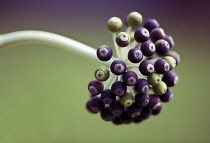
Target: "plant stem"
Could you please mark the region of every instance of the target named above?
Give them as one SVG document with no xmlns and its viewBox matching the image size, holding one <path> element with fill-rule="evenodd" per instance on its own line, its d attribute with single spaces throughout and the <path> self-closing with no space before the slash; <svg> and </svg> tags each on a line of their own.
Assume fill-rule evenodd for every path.
<svg viewBox="0 0 210 143">
<path fill-rule="evenodd" d="M 78 55 L 94 61 L 99 61 L 96 55 L 96 49 L 95 49 L 91 47 L 74 40 L 71 39 L 60 35 L 48 32 L 28 30 L 29 31 L 20 31 L 4 34 L 0 35 L 0 50 L 2 50 L 10 47 L 13 46 L 24 44 L 29 44 L 34 43 L 43 44 L 59 48 Z M 115 58 L 113 56 L 113 58 L 106 62 L 101 62 L 104 64 L 108 66 L 110 66 L 110 65 Z"/>
</svg>

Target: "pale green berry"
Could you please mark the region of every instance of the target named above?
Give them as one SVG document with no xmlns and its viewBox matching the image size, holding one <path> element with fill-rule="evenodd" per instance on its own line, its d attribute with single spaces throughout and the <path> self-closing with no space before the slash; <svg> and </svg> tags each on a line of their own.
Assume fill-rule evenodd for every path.
<svg viewBox="0 0 210 143">
<path fill-rule="evenodd" d="M 139 27 L 143 22 L 143 19 L 141 14 L 137 12 L 131 12 L 127 17 L 126 22 L 127 20 L 127 23 L 130 27 L 134 29 Z"/>
<path fill-rule="evenodd" d="M 131 93 L 126 92 L 124 95 L 120 96 L 120 101 L 121 105 L 122 105 L 126 107 L 127 107 L 131 106 L 134 101 L 134 99 L 133 95 L 129 94 Z"/>
<path fill-rule="evenodd" d="M 104 66 L 99 66 L 96 70 L 94 74 L 96 79 L 99 81 L 105 81 L 109 78 L 110 72 L 108 68 Z"/>
<path fill-rule="evenodd" d="M 118 32 L 122 29 L 123 23 L 121 19 L 117 17 L 112 17 L 108 20 L 107 25 L 107 27 L 110 32 L 114 33 Z"/>
<path fill-rule="evenodd" d="M 147 82 L 148 80 L 149 84 L 154 85 L 158 84 L 161 80 L 161 76 L 159 74 L 155 73 L 152 74 L 147 77 Z"/>
<path fill-rule="evenodd" d="M 157 84 L 155 85 L 153 85 L 153 92 L 158 95 L 160 95 L 165 94 L 167 90 L 167 86 L 165 82 L 161 81 Z"/>
<path fill-rule="evenodd" d="M 170 70 L 171 70 L 176 67 L 176 61 L 173 57 L 169 56 L 166 56 L 162 58 L 168 62 L 170 66 Z"/>
</svg>

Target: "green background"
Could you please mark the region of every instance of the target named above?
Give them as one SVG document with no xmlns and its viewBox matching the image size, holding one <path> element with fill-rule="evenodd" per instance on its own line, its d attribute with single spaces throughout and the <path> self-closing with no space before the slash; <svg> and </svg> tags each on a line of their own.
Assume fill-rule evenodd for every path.
<svg viewBox="0 0 210 143">
<path fill-rule="evenodd" d="M 57 33 L 74 39 L 96 48 L 103 44 L 112 45 L 112 41 L 111 35 L 106 29 L 106 21 L 112 16 L 117 16 L 123 19 L 130 11 L 138 11 L 143 14 L 144 19 L 152 18 L 156 18 L 167 33 L 173 36 L 175 41 L 175 46 L 173 50 L 177 51 L 181 56 L 181 62 L 176 71 L 180 77 L 178 85 L 173 88 L 174 98 L 169 104 L 163 104 L 163 110 L 159 116 L 153 117 L 146 121 L 138 125 L 134 124 L 121 126 L 115 126 L 108 122 L 101 120 L 99 115 L 93 115 L 88 113 L 85 108 L 85 104 L 89 97 L 87 89 L 87 85 L 90 80 L 94 79 L 93 72 L 99 64 L 85 59 L 81 57 L 56 48 L 43 45 L 23 45 L 14 47 L 0 52 L 0 143 L 72 143 L 107 142 L 111 143 L 118 142 L 124 143 L 129 142 L 195 142 L 209 142 L 210 138 L 209 134 L 210 130 L 209 99 L 209 59 L 209 23 L 208 15 L 210 12 L 207 8 L 208 1 L 165 1 L 100 1 L 83 2 L 75 1 L 53 1 L 46 0 L 11 2 L 2 0 L 0 3 L 0 16 L 1 20 L 0 27 L 1 34 L 14 31 L 31 29 L 48 31 Z"/>
</svg>

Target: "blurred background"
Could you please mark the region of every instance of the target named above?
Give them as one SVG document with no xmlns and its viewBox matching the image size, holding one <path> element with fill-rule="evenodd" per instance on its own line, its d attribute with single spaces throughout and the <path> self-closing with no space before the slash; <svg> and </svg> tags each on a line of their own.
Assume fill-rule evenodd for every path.
<svg viewBox="0 0 210 143">
<path fill-rule="evenodd" d="M 111 33 L 106 30 L 106 22 L 110 17 L 115 16 L 125 19 L 125 17 L 129 12 L 136 11 L 140 12 L 143 16 L 144 20 L 151 18 L 157 19 L 166 33 L 172 35 L 175 41 L 175 46 L 173 50 L 177 51 L 181 56 L 181 62 L 176 71 L 180 77 L 178 85 L 173 90 L 175 97 L 169 104 L 163 104 L 162 113 L 138 125 L 134 124 L 121 126 L 115 126 L 111 123 L 101 120 L 99 115 L 93 115 L 88 113 L 85 108 L 85 104 L 89 97 L 87 89 L 87 85 L 90 80 L 94 79 L 94 71 L 100 64 L 89 61 L 81 57 L 56 48 L 38 44 L 34 45 L 23 45 L 14 47 L 0 52 L 0 143 L 87 143 L 91 142 L 110 143 L 119 142 L 123 143 L 130 142 L 134 143 L 141 142 L 147 143 L 154 142 L 169 142 L 173 143 L 188 142 L 195 142 L 206 143 L 210 141 L 210 127 L 209 102 L 210 98 L 209 91 L 209 72 L 210 68 L 209 63 L 209 32 L 210 18 L 209 1 L 191 0 L 174 0 L 170 1 L 166 0 L 108 0 L 104 1 L 92 0 L 88 1 L 70 0 L 22 0 L 16 1 L 0 0 L 0 34 L 22 30 L 40 30 L 52 32 L 66 36 L 96 48 L 103 44 L 112 45 Z"/>
</svg>

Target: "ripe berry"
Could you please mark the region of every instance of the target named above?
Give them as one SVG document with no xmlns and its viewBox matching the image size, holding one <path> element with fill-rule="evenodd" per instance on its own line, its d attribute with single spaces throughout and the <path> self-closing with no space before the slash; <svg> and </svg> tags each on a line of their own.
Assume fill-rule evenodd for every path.
<svg viewBox="0 0 210 143">
<path fill-rule="evenodd" d="M 117 81 L 113 83 L 111 87 L 111 90 L 113 94 L 117 96 L 121 96 L 125 94 L 127 90 L 127 86 L 121 81 Z"/>
<path fill-rule="evenodd" d="M 150 35 L 148 30 L 146 28 L 142 27 L 139 28 L 135 31 L 134 36 L 135 40 L 139 43 L 141 43 L 148 40 Z"/>
<path fill-rule="evenodd" d="M 93 81 L 90 81 L 88 85 L 88 89 L 90 93 L 90 94 L 94 96 L 99 94 L 103 91 L 104 87 L 102 83 L 101 82 L 96 80 L 91 80 Z"/>
<path fill-rule="evenodd" d="M 100 116 L 101 114 L 101 118 L 105 121 L 111 121 L 116 117 L 113 115 L 112 114 L 110 111 L 108 106 L 106 107 L 102 110 Z"/>
<path fill-rule="evenodd" d="M 162 110 L 162 105 L 161 105 L 156 108 L 157 109 L 152 110 L 152 115 L 156 115 L 160 114 L 160 113 Z"/>
<path fill-rule="evenodd" d="M 162 102 L 167 102 L 171 101 L 174 95 L 173 94 L 173 93 L 170 88 L 168 88 L 165 94 L 163 94 L 159 96 Z"/>
<path fill-rule="evenodd" d="M 141 50 L 138 48 L 132 48 L 134 49 L 130 49 L 128 53 L 128 58 L 130 62 L 134 63 L 138 63 L 142 60 L 143 56 Z"/>
<path fill-rule="evenodd" d="M 148 76 L 152 74 L 153 72 L 154 74 L 154 66 L 149 60 L 145 60 L 141 62 L 139 66 L 139 69 L 141 73 L 142 74 L 146 76 Z"/>
<path fill-rule="evenodd" d="M 136 92 L 141 94 L 142 93 L 147 93 L 147 92 L 149 89 L 149 85 L 148 81 L 142 78 L 140 79 L 138 79 L 137 82 L 134 86 L 134 88 Z"/>
<path fill-rule="evenodd" d="M 155 44 L 156 48 L 156 53 L 161 54 L 159 55 L 167 53 L 169 50 L 170 46 L 168 42 L 162 39 L 158 40 Z"/>
<path fill-rule="evenodd" d="M 139 116 L 141 113 L 141 107 L 139 106 L 134 102 L 131 106 L 127 107 L 125 111 L 129 116 L 133 118 Z"/>
<path fill-rule="evenodd" d="M 174 45 L 174 42 L 172 37 L 168 35 L 166 35 L 163 39 L 167 41 L 169 44 L 171 49 Z"/>
<path fill-rule="evenodd" d="M 169 63 L 165 60 L 163 59 L 159 59 L 157 60 L 156 60 L 155 64 L 154 62 L 155 71 L 160 74 L 162 74 L 168 71 L 169 71 L 170 67 Z"/>
<path fill-rule="evenodd" d="M 117 35 L 116 40 L 116 42 L 119 47 L 125 47 L 129 45 L 130 41 L 130 37 L 127 33 L 123 32 L 121 32 Z"/>
<path fill-rule="evenodd" d="M 103 109 L 105 105 L 101 100 L 101 98 L 96 96 L 92 97 L 88 102 L 89 102 L 89 106 L 88 104 L 90 110 L 91 110 L 96 113 L 100 112 L 102 109 L 103 111 Z"/>
<path fill-rule="evenodd" d="M 97 55 L 98 59 L 100 59 L 102 61 L 109 61 L 111 58 L 113 54 L 112 50 L 109 46 L 105 45 L 100 46 L 97 50 Z"/>
<path fill-rule="evenodd" d="M 127 85 L 128 86 L 133 86 L 135 83 L 136 85 L 136 83 L 138 79 L 138 77 L 135 72 L 131 71 L 127 71 L 129 72 L 125 72 L 123 75 L 122 80 L 123 78 L 123 83 Z"/>
<path fill-rule="evenodd" d="M 150 19 L 148 20 L 144 23 L 144 27 L 149 31 L 151 31 L 156 28 L 159 28 L 160 26 L 158 22 L 156 22 L 158 21 L 154 19 Z"/>
<path fill-rule="evenodd" d="M 142 110 L 140 116 L 137 117 L 143 119 L 141 120 L 146 120 L 151 116 L 152 112 L 152 110 L 147 107 L 142 107 Z"/>
<path fill-rule="evenodd" d="M 102 91 L 101 95 L 101 99 L 104 104 L 109 104 L 113 103 L 116 99 L 116 97 L 111 91 L 111 89 L 104 89 L 106 90 Z"/>
<path fill-rule="evenodd" d="M 109 107 L 111 107 L 109 109 L 111 113 L 115 116 L 120 116 L 124 111 L 124 106 L 122 106 L 118 100 L 116 101 L 112 103 L 111 103 Z"/>
<path fill-rule="evenodd" d="M 147 94 L 136 94 L 135 97 L 135 102 L 138 106 L 143 107 L 148 105 L 150 98 L 151 97 Z"/>
<path fill-rule="evenodd" d="M 160 99 L 157 95 L 153 94 L 150 95 L 150 100 L 148 106 L 150 109 L 154 110 L 158 108 L 161 104 Z"/>
<path fill-rule="evenodd" d="M 172 87 L 176 85 L 178 81 L 178 76 L 175 72 L 171 71 L 166 72 L 163 76 L 162 79 L 165 83 L 166 83 L 168 87 Z"/>
<path fill-rule="evenodd" d="M 155 52 L 156 49 L 154 43 L 150 41 L 146 41 L 142 43 L 141 46 L 141 50 L 144 56 L 148 57 L 152 56 Z"/>
<path fill-rule="evenodd" d="M 153 42 L 157 42 L 156 41 L 164 38 L 165 37 L 165 33 L 163 29 L 161 28 L 154 28 L 150 33 L 150 37 Z"/>
<path fill-rule="evenodd" d="M 123 61 L 119 60 L 114 60 L 116 61 L 113 61 L 110 67 L 111 72 L 115 74 L 116 75 L 120 75 L 124 73 L 125 73 L 126 69 L 126 65 Z"/>
</svg>

